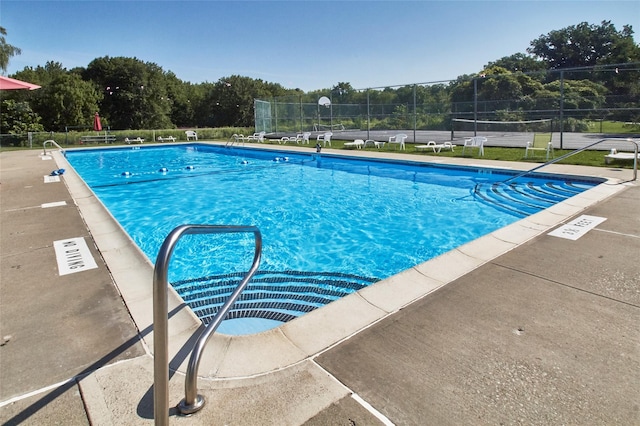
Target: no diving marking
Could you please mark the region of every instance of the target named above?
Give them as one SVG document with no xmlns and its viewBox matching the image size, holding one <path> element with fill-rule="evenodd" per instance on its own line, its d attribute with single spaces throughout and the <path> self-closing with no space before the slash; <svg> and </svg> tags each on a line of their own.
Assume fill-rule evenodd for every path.
<svg viewBox="0 0 640 426">
<path fill-rule="evenodd" d="M 63 240 L 54 241 L 54 248 L 56 255 L 58 266 L 60 276 L 96 268 L 98 267 L 83 237 L 79 237 Z"/>
</svg>

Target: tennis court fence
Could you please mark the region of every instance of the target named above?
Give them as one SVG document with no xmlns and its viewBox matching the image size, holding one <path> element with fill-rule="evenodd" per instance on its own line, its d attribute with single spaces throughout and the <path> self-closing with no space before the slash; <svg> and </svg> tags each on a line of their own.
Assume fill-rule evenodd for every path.
<svg viewBox="0 0 640 426">
<path fill-rule="evenodd" d="M 431 82 L 373 88 L 344 90 L 335 88 L 327 93 L 313 93 L 254 100 L 256 132 L 263 131 L 277 136 L 306 132 L 331 132 L 346 139 L 368 137 L 372 135 L 402 132 L 409 134 L 409 140 L 419 141 L 418 136 L 426 132 L 436 132 L 452 140 L 485 133 L 503 135 L 540 132 L 559 133 L 561 142 L 563 132 L 594 133 L 611 134 L 607 127 L 612 122 L 617 123 L 616 130 L 640 135 L 640 104 L 636 93 L 610 93 L 597 89 L 593 82 L 609 81 L 609 85 L 621 85 L 630 79 L 640 80 L 640 63 L 633 63 L 624 68 L 619 64 L 614 68 L 593 67 L 555 73 L 547 71 L 542 75 L 527 75 L 528 81 L 537 84 L 540 90 L 526 94 L 516 90 L 496 90 L 513 82 L 513 75 L 474 76 L 464 81 L 456 80 Z M 496 93 L 511 94 L 512 98 L 495 99 Z"/>
</svg>

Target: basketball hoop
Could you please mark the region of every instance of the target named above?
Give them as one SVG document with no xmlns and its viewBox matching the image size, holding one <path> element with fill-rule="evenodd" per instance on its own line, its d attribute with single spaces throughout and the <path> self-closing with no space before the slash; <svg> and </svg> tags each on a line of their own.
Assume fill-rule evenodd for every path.
<svg viewBox="0 0 640 426">
<path fill-rule="evenodd" d="M 322 96 L 318 101 L 318 105 L 323 106 L 325 106 L 327 109 L 331 105 L 331 101 L 328 97 L 324 96 Z"/>
</svg>

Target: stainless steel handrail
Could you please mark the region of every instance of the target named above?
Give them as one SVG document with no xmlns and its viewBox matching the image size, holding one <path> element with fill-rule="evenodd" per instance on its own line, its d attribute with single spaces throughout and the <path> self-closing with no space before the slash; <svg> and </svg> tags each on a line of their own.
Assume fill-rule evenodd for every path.
<svg viewBox="0 0 640 426">
<path fill-rule="evenodd" d="M 615 141 L 630 142 L 634 147 L 634 162 L 633 177 L 632 181 L 637 180 L 639 143 L 630 138 L 606 138 L 597 141 L 584 147 L 578 149 L 565 154 L 557 158 L 548 161 L 534 168 L 517 174 L 503 181 L 497 182 L 497 184 L 504 184 L 511 181 L 531 173 L 544 167 L 586 150 L 605 141 Z M 482 183 L 479 183 L 474 186 L 473 194 L 476 195 Z"/>
<path fill-rule="evenodd" d="M 259 267 L 262 250 L 262 238 L 259 229 L 253 226 L 199 225 L 181 225 L 172 230 L 165 239 L 159 251 L 154 269 L 153 278 L 154 363 L 154 413 L 155 425 L 168 425 L 169 405 L 168 383 L 169 378 L 168 333 L 168 266 L 173 251 L 178 241 L 183 235 L 196 234 L 244 233 L 253 232 L 255 240 L 255 250 L 252 266 L 236 289 L 208 326 L 204 330 L 194 346 L 189 363 L 185 383 L 185 399 L 180 404 L 182 413 L 194 413 L 204 406 L 204 398 L 197 394 L 197 371 L 201 355 L 206 343 L 237 299 Z"/>
<path fill-rule="evenodd" d="M 237 134 L 233 134 L 226 143 L 225 146 L 225 147 L 229 147 L 234 145 L 235 144 L 239 144 L 241 140 L 242 142 L 244 147 L 245 136 Z"/>
<path fill-rule="evenodd" d="M 586 150 L 594 146 L 606 141 L 615 141 L 630 142 L 634 147 L 634 151 L 635 155 L 634 160 L 634 165 L 633 180 L 637 180 L 638 158 L 638 142 L 636 142 L 630 138 L 606 138 L 597 141 L 584 147 L 578 149 L 565 154 L 557 158 L 548 161 L 541 165 L 527 171 L 518 174 L 511 177 L 499 183 L 505 183 L 518 178 L 526 175 L 539 169 L 562 160 L 578 153 Z"/>
<path fill-rule="evenodd" d="M 53 140 L 47 140 L 43 142 L 43 155 L 47 155 L 46 148 L 46 144 L 49 143 L 56 146 L 62 151 L 62 152 L 64 156 L 66 152 L 64 148 L 63 148 Z"/>
</svg>

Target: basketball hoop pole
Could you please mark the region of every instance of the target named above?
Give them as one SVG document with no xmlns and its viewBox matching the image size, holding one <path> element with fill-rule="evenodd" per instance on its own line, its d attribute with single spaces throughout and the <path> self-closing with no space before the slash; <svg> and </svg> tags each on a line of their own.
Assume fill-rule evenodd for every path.
<svg viewBox="0 0 640 426">
<path fill-rule="evenodd" d="M 331 104 L 331 100 L 327 97 L 323 96 L 318 99 L 317 113 L 318 115 L 318 126 L 320 129 L 321 125 L 320 112 L 320 105 L 330 108 Z M 330 128 L 331 130 L 332 120 L 332 110 L 331 108 L 330 117 Z"/>
<path fill-rule="evenodd" d="M 478 101 L 477 84 L 477 78 L 474 78 L 474 129 L 474 137 L 477 136 L 477 105 Z"/>
</svg>

